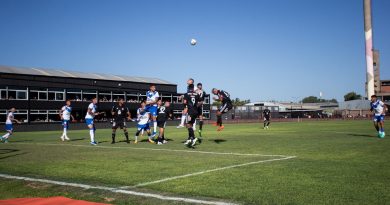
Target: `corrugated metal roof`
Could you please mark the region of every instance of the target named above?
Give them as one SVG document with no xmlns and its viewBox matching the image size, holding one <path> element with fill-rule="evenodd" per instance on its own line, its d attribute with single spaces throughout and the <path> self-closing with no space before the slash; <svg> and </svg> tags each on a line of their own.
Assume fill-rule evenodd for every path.
<svg viewBox="0 0 390 205">
<path fill-rule="evenodd" d="M 56 69 L 32 68 L 17 67 L 9 66 L 4 66 L 0 65 L 0 73 L 6 73 L 26 75 L 50 76 L 55 77 L 78 78 L 101 80 L 122 81 L 135 82 L 148 83 L 163 84 L 176 85 L 173 83 L 157 78 L 126 76 L 121 76 L 110 74 L 91 73 L 87 73 L 75 71 L 60 70 Z"/>
</svg>

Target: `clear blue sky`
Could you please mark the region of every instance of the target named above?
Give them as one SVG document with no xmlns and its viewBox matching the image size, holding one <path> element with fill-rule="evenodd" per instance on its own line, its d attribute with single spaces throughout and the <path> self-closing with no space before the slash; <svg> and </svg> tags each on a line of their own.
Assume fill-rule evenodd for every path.
<svg viewBox="0 0 390 205">
<path fill-rule="evenodd" d="M 139 76 L 158 77 L 178 84 L 179 92 L 185 90 L 185 82 L 188 77 L 193 77 L 197 82 L 201 81 L 209 93 L 212 87 L 221 88 L 242 99 L 295 101 L 303 97 L 311 95 L 318 96 L 321 90 L 324 98 L 335 98 L 341 101 L 344 94 L 350 91 L 355 91 L 364 95 L 365 67 L 363 12 L 363 0 L 224 0 L 199 0 L 195 1 L 175 0 L 140 0 L 136 1 L 122 0 L 0 0 L 0 64 L 15 66 L 37 67 Z M 373 0 L 374 30 L 374 46 L 381 51 L 381 79 L 390 79 L 390 0 Z M 189 46 L 190 38 L 198 39 L 198 46 Z"/>
</svg>

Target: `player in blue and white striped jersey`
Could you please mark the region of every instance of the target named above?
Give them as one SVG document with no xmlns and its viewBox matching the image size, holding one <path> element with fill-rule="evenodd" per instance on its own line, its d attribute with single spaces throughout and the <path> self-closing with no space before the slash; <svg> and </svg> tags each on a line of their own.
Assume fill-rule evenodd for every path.
<svg viewBox="0 0 390 205">
<path fill-rule="evenodd" d="M 8 143 L 8 139 L 13 133 L 13 122 L 18 122 L 16 123 L 21 124 L 21 122 L 20 121 L 15 119 L 14 116 L 14 112 L 15 114 L 16 110 L 15 108 L 11 108 L 7 114 L 7 117 L 5 125 L 5 129 L 7 133 L 1 137 L 0 136 L 0 141 L 4 141 L 4 143 Z"/>
<path fill-rule="evenodd" d="M 74 118 L 72 114 L 71 113 L 72 111 L 71 102 L 72 101 L 68 100 L 66 101 L 66 105 L 63 106 L 60 111 L 60 114 L 59 114 L 62 121 L 63 129 L 63 133 L 61 137 L 59 138 L 63 141 L 66 140 L 70 140 L 68 136 L 67 135 L 67 131 L 69 127 L 70 119 L 74 120 Z"/>
</svg>

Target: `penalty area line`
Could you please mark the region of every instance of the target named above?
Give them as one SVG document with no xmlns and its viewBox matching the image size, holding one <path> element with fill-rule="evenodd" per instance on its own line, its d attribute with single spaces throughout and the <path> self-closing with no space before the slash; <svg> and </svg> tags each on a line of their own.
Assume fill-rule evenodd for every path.
<svg viewBox="0 0 390 205">
<path fill-rule="evenodd" d="M 296 156 L 288 156 L 281 158 L 264 160 L 256 161 L 240 164 L 222 167 L 208 170 L 198 172 L 182 175 L 166 178 L 154 181 L 142 183 L 132 186 L 124 186 L 119 188 L 125 189 L 141 187 L 154 184 L 160 183 L 173 180 L 190 177 L 198 175 L 206 174 L 207 173 L 225 170 L 240 167 L 247 166 L 251 165 L 258 164 L 275 161 L 279 161 L 286 160 L 294 158 L 296 158 Z"/>
<path fill-rule="evenodd" d="M 89 189 L 94 189 L 108 191 L 115 193 L 119 193 L 124 194 L 137 196 L 144 197 L 148 197 L 169 201 L 179 201 L 183 202 L 199 204 L 220 205 L 237 205 L 233 203 L 232 203 L 217 201 L 211 201 L 203 200 L 188 198 L 180 197 L 166 196 L 158 194 L 154 194 L 145 192 L 141 192 L 126 190 L 118 188 L 109 187 L 103 186 L 94 186 L 86 184 L 76 183 L 72 183 L 60 181 L 51 180 L 35 178 L 26 177 L 9 175 L 7 174 L 0 174 L 0 178 L 19 180 L 29 181 L 34 182 L 38 182 L 57 185 L 74 187 L 78 188 Z"/>
</svg>

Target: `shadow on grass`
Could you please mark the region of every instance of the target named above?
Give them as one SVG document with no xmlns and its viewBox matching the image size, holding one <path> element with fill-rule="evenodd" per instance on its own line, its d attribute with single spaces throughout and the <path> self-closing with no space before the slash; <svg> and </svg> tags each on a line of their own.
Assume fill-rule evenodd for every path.
<svg viewBox="0 0 390 205">
<path fill-rule="evenodd" d="M 31 142 L 34 140 L 12 140 L 12 143 L 25 142 Z"/>
<path fill-rule="evenodd" d="M 75 139 L 71 139 L 70 141 L 81 141 L 87 139 L 85 138 L 79 138 Z"/>
<path fill-rule="evenodd" d="M 26 154 L 28 153 L 17 153 L 10 155 L 7 154 L 10 154 L 15 152 L 19 152 L 21 150 L 15 149 L 0 149 L 0 160 L 3 159 L 4 159 L 20 155 Z M 2 155 L 6 155 L 8 156 L 4 156 Z"/>
<path fill-rule="evenodd" d="M 208 141 L 213 141 L 218 144 L 228 141 L 224 139 L 213 139 L 215 140 L 210 140 Z"/>
<path fill-rule="evenodd" d="M 368 137 L 373 138 L 376 136 L 365 134 L 349 134 L 347 135 L 358 137 Z"/>
</svg>

